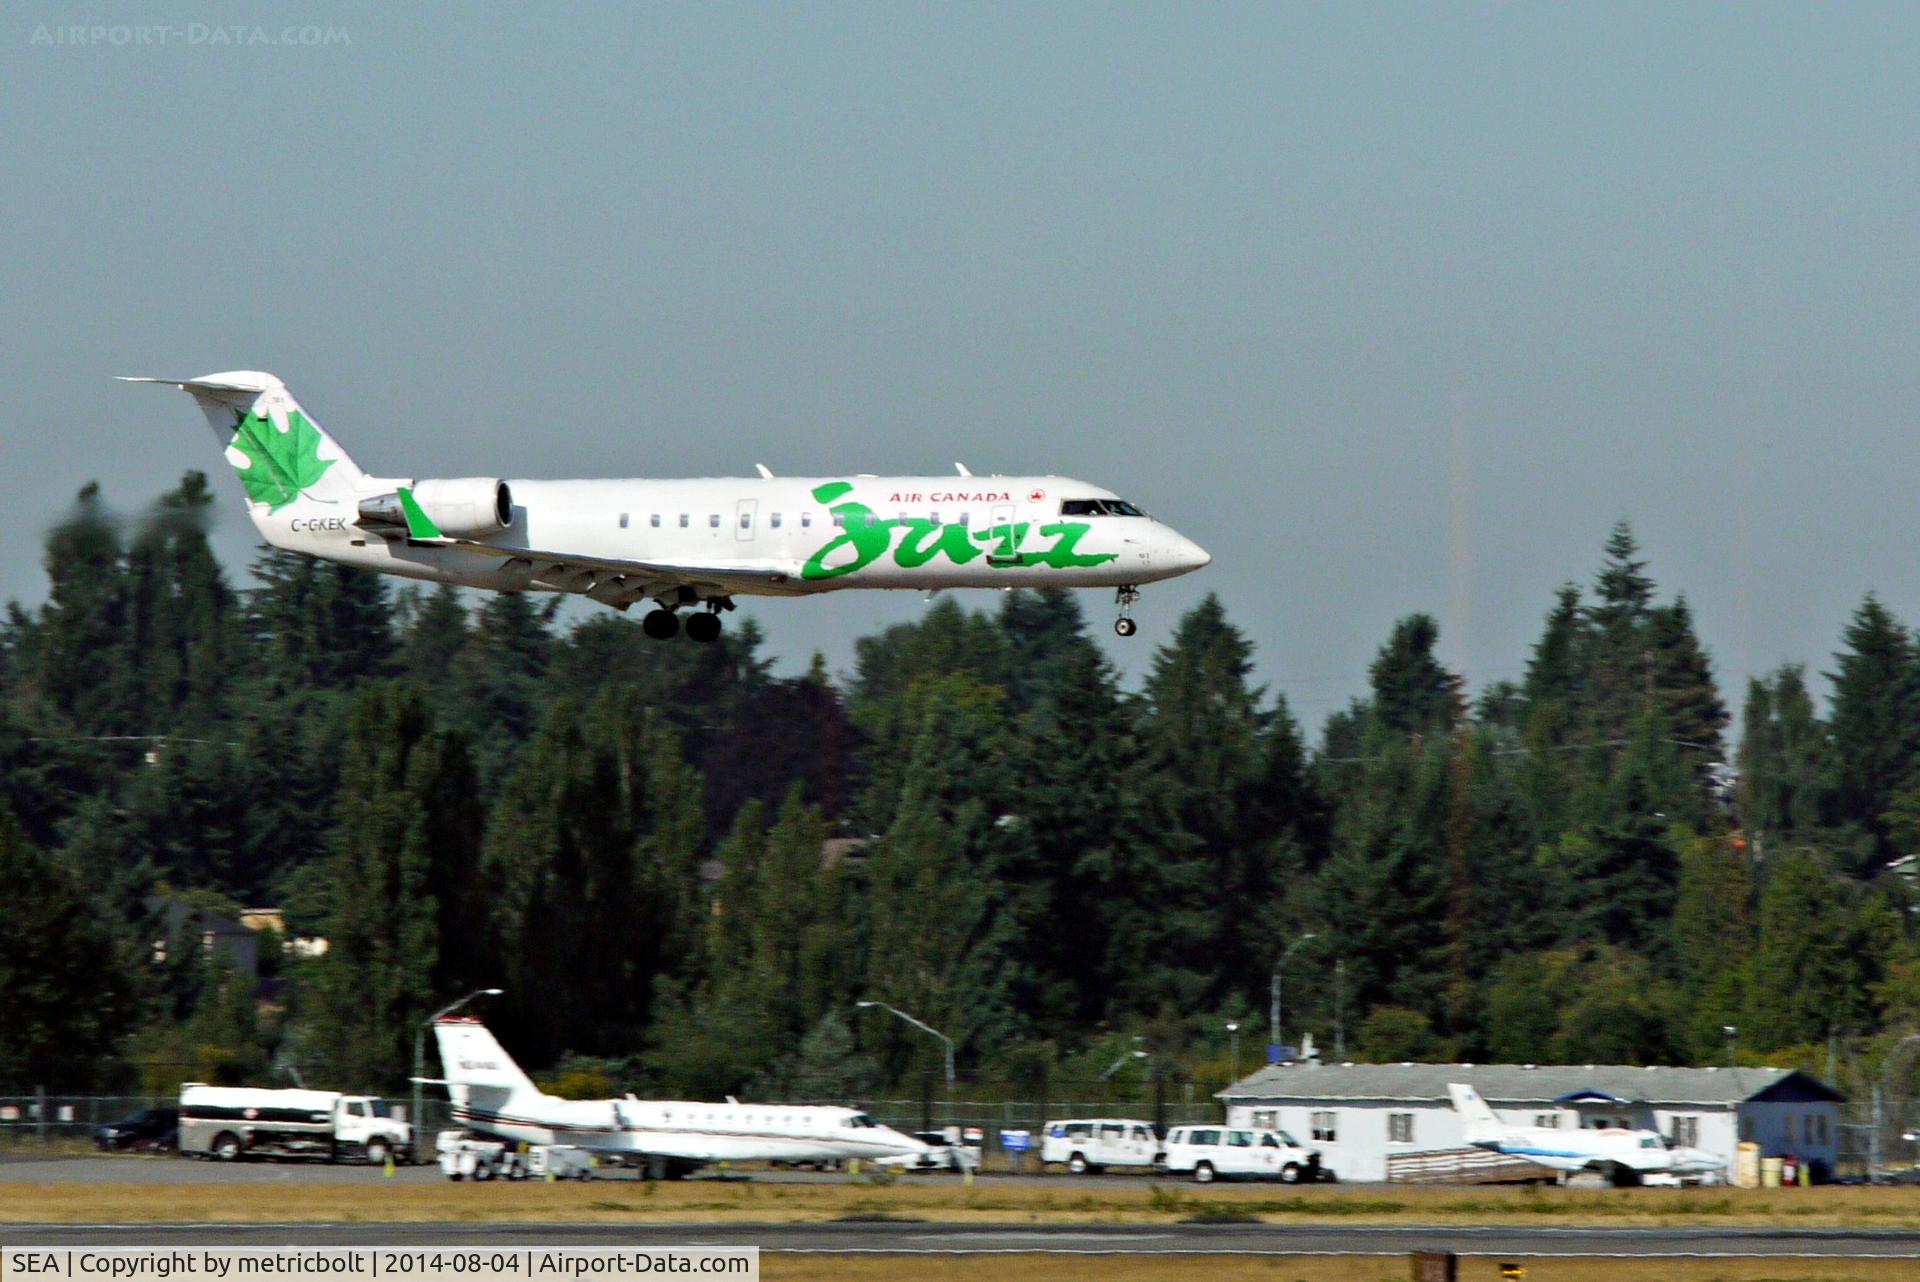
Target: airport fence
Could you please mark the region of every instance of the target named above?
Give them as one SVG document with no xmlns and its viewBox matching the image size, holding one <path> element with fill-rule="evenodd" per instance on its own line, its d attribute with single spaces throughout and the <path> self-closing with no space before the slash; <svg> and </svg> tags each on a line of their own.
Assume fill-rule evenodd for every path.
<svg viewBox="0 0 1920 1282">
<path fill-rule="evenodd" d="M 907 1131 L 979 1128 L 988 1152 L 1000 1152 L 1002 1131 L 1028 1131 L 1037 1150 L 1045 1121 L 1068 1118 L 1138 1118 L 1166 1126 L 1221 1120 L 1218 1105 L 1186 1099 L 1143 1100 L 1131 1103 L 1102 1100 L 1009 1101 L 944 1098 L 936 1091 L 915 1098 L 855 1099 L 825 1098 L 791 1099 L 773 1103 L 859 1106 L 880 1123 Z M 177 1106 L 177 1095 L 62 1095 L 37 1093 L 0 1097 L 0 1144 L 90 1141 L 97 1128 L 129 1117 L 147 1108 Z M 429 1149 L 434 1134 L 453 1125 L 447 1100 L 426 1098 L 421 1101 L 419 1124 Z M 403 1096 L 391 1099 L 397 1113 L 406 1115 L 411 1101 Z"/>
</svg>

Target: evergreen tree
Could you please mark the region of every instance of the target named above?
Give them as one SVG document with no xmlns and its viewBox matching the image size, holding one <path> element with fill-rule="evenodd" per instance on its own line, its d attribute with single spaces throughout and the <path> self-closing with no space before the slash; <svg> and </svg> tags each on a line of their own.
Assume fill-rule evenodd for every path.
<svg viewBox="0 0 1920 1282">
<path fill-rule="evenodd" d="M 1892 849 L 1884 818 L 1895 797 L 1915 781 L 1915 755 L 1920 743 L 1920 665 L 1907 629 L 1871 593 L 1854 613 L 1843 635 L 1845 649 L 1836 655 L 1836 669 L 1830 676 L 1833 686 L 1831 733 L 1836 765 L 1836 803 L 1839 821 L 1860 830 L 1868 841 L 1867 858 L 1877 863 L 1904 852 Z M 1866 867 L 1858 862 L 1849 870 L 1861 874 Z"/>
<path fill-rule="evenodd" d="M 15 1092 L 54 1081 L 70 1088 L 99 1083 L 112 1049 L 130 1026 L 138 993 L 110 926 L 89 901 L 77 880 L 65 869 L 30 845 L 10 816 L 0 813 L 0 885 L 6 885 L 11 909 L 9 927 L 0 934 L 0 1086 Z"/>
</svg>

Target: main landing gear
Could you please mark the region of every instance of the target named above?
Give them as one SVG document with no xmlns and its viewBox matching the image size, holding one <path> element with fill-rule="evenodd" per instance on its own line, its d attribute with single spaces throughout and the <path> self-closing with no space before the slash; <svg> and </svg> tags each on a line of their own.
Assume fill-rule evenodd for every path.
<svg viewBox="0 0 1920 1282">
<path fill-rule="evenodd" d="M 1116 599 L 1120 613 L 1114 624 L 1116 634 L 1124 638 L 1133 636 L 1137 630 L 1137 624 L 1131 618 L 1129 613 L 1132 606 L 1139 598 L 1140 592 L 1136 586 L 1128 585 L 1117 588 Z"/>
<path fill-rule="evenodd" d="M 713 598 L 708 601 L 706 610 L 689 614 L 684 621 L 685 634 L 692 641 L 704 644 L 716 641 L 722 633 L 721 610 L 734 608 L 733 602 L 727 598 Z M 643 630 L 648 637 L 657 640 L 671 639 L 682 630 L 682 620 L 675 610 L 664 605 L 649 612 L 642 620 Z"/>
</svg>

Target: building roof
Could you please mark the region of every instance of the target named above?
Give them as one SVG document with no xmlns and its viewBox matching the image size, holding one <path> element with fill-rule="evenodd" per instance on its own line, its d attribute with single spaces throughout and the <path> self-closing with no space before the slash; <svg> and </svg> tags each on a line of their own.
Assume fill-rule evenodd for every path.
<svg viewBox="0 0 1920 1282">
<path fill-rule="evenodd" d="M 1327 1064 L 1303 1064 L 1267 1066 L 1215 1095 L 1226 1101 L 1288 1100 L 1446 1102 L 1450 1082 L 1471 1085 L 1492 1104 L 1553 1104 L 1567 1097 L 1610 1098 L 1625 1104 L 1731 1105 L 1746 1101 L 1843 1101 L 1844 1095 L 1807 1074 L 1783 1068 L 1695 1068 L 1600 1065 Z"/>
</svg>

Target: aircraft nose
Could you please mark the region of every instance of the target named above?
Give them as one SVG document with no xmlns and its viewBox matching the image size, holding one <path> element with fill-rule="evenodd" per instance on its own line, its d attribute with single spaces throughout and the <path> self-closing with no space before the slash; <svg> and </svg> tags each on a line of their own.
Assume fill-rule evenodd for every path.
<svg viewBox="0 0 1920 1282">
<path fill-rule="evenodd" d="M 1189 572 L 1203 568 L 1212 561 L 1211 554 L 1193 540 L 1169 529 L 1170 545 L 1168 552 L 1169 562 L 1181 572 Z"/>
</svg>

